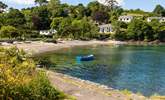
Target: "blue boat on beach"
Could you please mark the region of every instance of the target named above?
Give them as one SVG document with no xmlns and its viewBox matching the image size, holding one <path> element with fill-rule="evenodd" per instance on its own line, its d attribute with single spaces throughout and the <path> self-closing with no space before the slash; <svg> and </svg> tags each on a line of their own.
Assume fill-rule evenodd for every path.
<svg viewBox="0 0 165 100">
<path fill-rule="evenodd" d="M 78 56 L 76 57 L 77 61 L 90 61 L 94 60 L 94 55 L 90 54 L 92 55 L 82 56 Z"/>
</svg>

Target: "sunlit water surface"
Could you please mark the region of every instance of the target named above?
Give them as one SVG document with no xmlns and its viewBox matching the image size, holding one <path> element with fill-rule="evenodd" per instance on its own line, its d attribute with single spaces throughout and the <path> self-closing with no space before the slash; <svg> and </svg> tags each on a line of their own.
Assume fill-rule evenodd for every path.
<svg viewBox="0 0 165 100">
<path fill-rule="evenodd" d="M 119 90 L 127 89 L 131 91 L 136 93 L 139 92 L 146 96 L 149 96 L 155 94 L 165 95 L 165 46 L 127 46 L 123 45 L 125 46 L 87 46 L 81 47 L 67 48 L 57 51 L 50 53 L 44 54 L 39 56 L 39 58 L 45 58 L 49 59 L 51 64 L 55 67 L 50 68 L 56 70 L 56 71 L 76 77 L 109 86 L 115 89 L 121 89 Z M 82 62 L 76 61 L 76 56 L 81 55 L 87 55 L 89 54 L 94 54 L 95 56 L 95 60 L 90 62 Z"/>
</svg>

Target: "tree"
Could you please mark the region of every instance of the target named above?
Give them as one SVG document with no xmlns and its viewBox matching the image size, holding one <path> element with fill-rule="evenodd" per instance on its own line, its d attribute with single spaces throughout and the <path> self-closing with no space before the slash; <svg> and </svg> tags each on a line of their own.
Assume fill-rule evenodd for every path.
<svg viewBox="0 0 165 100">
<path fill-rule="evenodd" d="M 162 12 L 162 16 L 165 17 L 165 10 L 163 11 Z"/>
<path fill-rule="evenodd" d="M 60 4 L 58 9 L 56 10 L 58 10 L 56 14 L 54 14 L 58 17 L 68 17 L 69 15 L 69 5 L 65 3 L 66 4 Z M 52 16 L 52 18 L 53 18 L 53 17 Z"/>
<path fill-rule="evenodd" d="M 73 20 L 71 25 L 72 25 L 73 28 L 77 30 L 73 33 L 73 36 L 77 38 L 78 39 L 87 39 L 94 38 L 98 31 L 98 30 L 97 26 L 90 21 L 86 18 L 84 17 L 83 19 L 79 20 Z"/>
<path fill-rule="evenodd" d="M 71 26 L 72 19 L 68 18 L 64 18 L 60 24 L 59 27 L 58 35 L 61 37 L 67 37 L 71 32 L 70 31 L 72 30 L 69 30 L 70 24 Z"/>
<path fill-rule="evenodd" d="M 58 18 L 53 18 L 53 21 L 51 23 L 51 27 L 52 29 L 56 29 L 58 31 L 59 30 L 59 26 L 61 23 L 63 19 L 63 17 L 56 17 Z"/>
<path fill-rule="evenodd" d="M 97 11 L 104 11 L 100 8 L 104 8 L 100 6 L 104 6 L 102 5 L 97 1 L 92 1 L 94 2 L 90 2 L 87 6 L 87 16 L 91 16 Z"/>
<path fill-rule="evenodd" d="M 10 25 L 16 27 L 20 27 L 18 28 L 22 27 L 23 27 L 23 26 L 26 22 L 24 14 L 22 13 L 17 9 L 14 9 L 12 8 L 8 11 L 10 12 L 6 14 L 5 19 L 5 25 Z"/>
<path fill-rule="evenodd" d="M 115 0 L 105 0 L 105 4 L 108 6 L 110 10 L 113 10 L 118 4 L 119 3 Z"/>
<path fill-rule="evenodd" d="M 165 42 L 165 23 L 162 23 L 160 27 L 160 30 L 158 34 L 158 40 L 163 41 L 161 42 Z"/>
<path fill-rule="evenodd" d="M 49 17 L 50 16 L 50 12 L 48 11 L 47 6 L 44 5 L 44 6 L 35 7 L 32 12 L 32 21 L 35 29 L 38 30 L 45 30 L 50 28 L 50 23 L 51 21 Z"/>
<path fill-rule="evenodd" d="M 121 9 L 118 5 L 118 4 L 117 0 L 105 0 L 104 6 L 105 4 L 107 6 L 106 9 L 107 7 L 106 12 L 108 11 L 109 13 L 110 19 L 109 20 L 110 22 L 114 21 L 118 21 L 117 20 L 119 16 L 119 14 L 120 16 L 123 11 L 123 9 Z"/>
<path fill-rule="evenodd" d="M 5 9 L 8 7 L 7 5 L 0 1 L 0 12 L 1 14 L 4 10 Z"/>
<path fill-rule="evenodd" d="M 48 3 L 48 1 L 46 0 L 35 0 L 35 3 L 38 3 L 40 6 Z"/>
<path fill-rule="evenodd" d="M 158 34 L 160 30 L 161 25 L 159 21 L 157 20 L 153 20 L 149 23 L 148 24 L 152 27 L 154 34 L 154 39 L 158 39 Z"/>
<path fill-rule="evenodd" d="M 110 17 L 109 19 L 109 23 L 110 21 L 112 23 L 117 21 L 119 17 L 124 11 L 122 8 L 118 7 L 116 7 L 116 8 L 112 10 L 108 13 Z"/>
<path fill-rule="evenodd" d="M 4 14 L 0 14 L 0 29 L 2 25 L 3 26 L 5 22 L 5 19 Z"/>
<path fill-rule="evenodd" d="M 94 13 L 92 17 L 94 21 L 95 20 L 96 22 L 103 23 L 108 23 L 109 17 L 108 13 L 103 11 L 98 11 Z"/>
<path fill-rule="evenodd" d="M 14 27 L 12 26 L 2 26 L 0 32 L 0 36 L 3 38 L 11 38 L 9 39 L 14 38 L 15 38 L 19 36 L 18 30 Z"/>
<path fill-rule="evenodd" d="M 21 12 L 23 13 L 26 21 L 25 26 L 26 29 L 32 30 L 33 29 L 32 16 L 32 10 L 30 9 L 23 9 Z"/>
<path fill-rule="evenodd" d="M 98 27 L 92 22 L 94 21 L 90 22 L 92 21 L 90 20 L 85 17 L 82 19 L 76 19 L 66 18 L 62 18 L 58 17 L 60 18 L 54 18 L 51 24 L 51 27 L 55 28 L 53 27 L 57 28 L 58 32 L 57 35 L 58 33 L 58 37 L 63 37 L 61 38 L 67 37 L 65 38 L 80 39 L 88 39 L 96 37 L 97 31 L 98 33 Z"/>
<path fill-rule="evenodd" d="M 165 16 L 165 11 L 164 7 L 160 5 L 156 5 L 155 9 L 153 10 L 153 14 L 154 13 L 160 16 Z"/>
<path fill-rule="evenodd" d="M 154 38 L 154 34 L 153 29 L 147 22 L 143 22 L 143 25 L 142 23 L 141 29 L 144 35 L 144 40 L 147 41 L 152 41 Z M 142 36 L 141 38 L 143 38 Z"/>
<path fill-rule="evenodd" d="M 52 17 L 57 17 L 58 16 L 59 18 L 58 13 L 60 6 L 60 1 L 58 0 L 50 0 L 48 3 L 48 10 L 52 13 Z"/>
<path fill-rule="evenodd" d="M 79 19 L 81 19 L 85 16 L 86 10 L 83 4 L 77 4 L 79 5 L 75 7 L 76 17 Z"/>
<path fill-rule="evenodd" d="M 153 20 L 148 24 L 152 27 L 154 34 L 154 40 L 156 40 L 165 41 L 165 33 L 164 35 L 165 31 L 165 23 L 161 23 L 157 20 Z"/>
<path fill-rule="evenodd" d="M 141 19 L 134 19 L 128 26 L 127 33 L 128 31 L 128 37 L 129 39 L 140 40 L 144 40 L 148 41 L 153 39 L 153 31 L 152 27 L 145 22 Z"/>
<path fill-rule="evenodd" d="M 111 38 L 113 38 L 117 40 L 126 40 L 127 38 L 126 30 L 128 25 L 126 23 L 118 21 L 116 21 L 112 23 L 113 27 L 114 31 L 113 29 L 114 33 L 114 35 L 113 33 Z"/>
</svg>

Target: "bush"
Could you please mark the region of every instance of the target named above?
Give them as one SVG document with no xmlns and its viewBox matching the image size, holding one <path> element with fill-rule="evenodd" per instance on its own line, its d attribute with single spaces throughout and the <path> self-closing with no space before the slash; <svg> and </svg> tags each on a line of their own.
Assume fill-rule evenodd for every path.
<svg viewBox="0 0 165 100">
<path fill-rule="evenodd" d="M 9 91 L 8 95 L 7 97 L 3 96 L 3 98 L 11 98 L 15 100 L 24 100 L 22 99 L 27 100 L 60 100 L 65 99 L 66 95 L 65 95 L 62 93 L 58 91 L 50 85 L 50 83 L 44 71 L 39 71 L 39 73 L 38 71 L 34 77 L 33 77 L 29 83 L 21 85 L 17 85 L 13 87 L 11 86 L 10 86 L 8 91 Z"/>
<path fill-rule="evenodd" d="M 15 48 L 8 49 L 0 48 L 0 91 L 0 99 L 3 100 L 46 100 L 60 100 L 65 98 L 66 96 L 62 93 L 53 88 L 50 83 L 47 77 L 46 76 L 45 72 L 41 71 L 36 71 L 35 63 L 32 59 L 27 56 L 25 52 L 14 47 Z"/>
<path fill-rule="evenodd" d="M 118 30 L 120 31 L 116 33 L 112 36 L 114 39 L 122 41 L 127 40 L 127 35 L 125 31 Z"/>
<path fill-rule="evenodd" d="M 5 38 L 15 38 L 19 36 L 18 30 L 14 27 L 12 26 L 2 26 L 0 32 L 0 37 Z"/>
</svg>

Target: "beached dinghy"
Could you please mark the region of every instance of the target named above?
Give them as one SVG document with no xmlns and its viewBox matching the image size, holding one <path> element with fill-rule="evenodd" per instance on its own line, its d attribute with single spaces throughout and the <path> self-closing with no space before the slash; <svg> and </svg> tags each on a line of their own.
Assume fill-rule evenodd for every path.
<svg viewBox="0 0 165 100">
<path fill-rule="evenodd" d="M 84 56 L 78 56 L 75 58 L 79 61 L 90 61 L 94 60 L 94 55 L 90 54 L 92 55 Z"/>
</svg>

